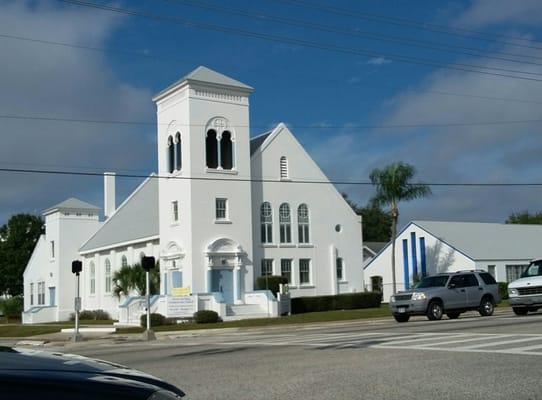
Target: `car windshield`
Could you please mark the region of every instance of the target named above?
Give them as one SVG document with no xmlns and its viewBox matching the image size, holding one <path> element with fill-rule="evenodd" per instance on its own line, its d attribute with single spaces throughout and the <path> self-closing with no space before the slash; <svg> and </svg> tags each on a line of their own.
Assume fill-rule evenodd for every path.
<svg viewBox="0 0 542 400">
<path fill-rule="evenodd" d="M 415 288 L 420 288 L 439 287 L 443 287 L 445 286 L 448 279 L 448 275 L 441 275 L 437 276 L 432 276 L 423 278 L 416 286 L 415 284 Z"/>
<path fill-rule="evenodd" d="M 521 276 L 523 279 L 523 277 L 542 276 L 542 260 L 538 260 L 536 261 L 531 263 L 527 269 L 525 270 Z"/>
</svg>

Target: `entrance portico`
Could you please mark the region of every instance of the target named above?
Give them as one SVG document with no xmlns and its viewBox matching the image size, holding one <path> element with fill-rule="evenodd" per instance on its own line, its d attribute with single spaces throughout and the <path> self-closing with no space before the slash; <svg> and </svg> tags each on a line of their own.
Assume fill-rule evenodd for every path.
<svg viewBox="0 0 542 400">
<path fill-rule="evenodd" d="M 207 248 L 206 253 L 207 261 L 206 288 L 208 293 L 217 292 L 221 293 L 225 302 L 229 304 L 242 304 L 242 292 L 244 292 L 243 277 L 243 265 L 242 261 L 243 257 L 246 253 L 238 243 L 231 239 L 227 238 L 221 238 L 212 242 Z"/>
</svg>

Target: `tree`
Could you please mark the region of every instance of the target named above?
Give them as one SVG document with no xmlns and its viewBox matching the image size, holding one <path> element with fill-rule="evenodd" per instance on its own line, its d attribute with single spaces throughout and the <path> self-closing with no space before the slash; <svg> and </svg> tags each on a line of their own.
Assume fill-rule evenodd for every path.
<svg viewBox="0 0 542 400">
<path fill-rule="evenodd" d="M 39 238 L 44 232 L 44 224 L 42 219 L 38 216 L 27 214 L 18 214 L 11 217 L 6 224 L 0 227 L 0 294 L 14 296 L 23 294 L 23 273 Z"/>
<path fill-rule="evenodd" d="M 370 175 L 370 179 L 375 187 L 376 191 L 373 201 L 380 205 L 385 205 L 390 207 L 390 213 L 392 221 L 391 233 L 392 249 L 392 279 L 393 293 L 396 294 L 395 255 L 395 243 L 396 239 L 399 214 L 398 204 L 402 201 L 407 201 L 428 196 L 432 193 L 428 185 L 410 183 L 416 172 L 415 167 L 405 163 L 397 162 L 387 166 L 382 169 L 374 169 Z"/>
<path fill-rule="evenodd" d="M 362 222 L 363 240 L 366 242 L 388 242 L 391 237 L 391 226 L 392 222 L 390 214 L 383 210 L 377 202 L 373 201 L 369 201 L 365 207 L 361 208 L 355 202 L 348 198 L 347 193 L 342 193 L 343 198 L 351 207 L 356 214 L 362 216 Z"/>
<path fill-rule="evenodd" d="M 530 212 L 526 211 L 521 211 L 523 212 L 512 213 L 505 222 L 508 224 L 542 224 L 542 212 L 535 213 L 531 214 Z"/>
<path fill-rule="evenodd" d="M 146 279 L 145 272 L 139 263 L 132 266 L 124 266 L 119 270 L 114 272 L 112 280 L 114 284 L 113 291 L 114 295 L 120 298 L 121 295 L 128 296 L 132 291 L 136 291 L 140 297 L 146 295 Z M 159 265 L 157 264 L 154 268 L 150 270 L 150 294 L 158 294 L 160 285 L 160 276 Z"/>
</svg>

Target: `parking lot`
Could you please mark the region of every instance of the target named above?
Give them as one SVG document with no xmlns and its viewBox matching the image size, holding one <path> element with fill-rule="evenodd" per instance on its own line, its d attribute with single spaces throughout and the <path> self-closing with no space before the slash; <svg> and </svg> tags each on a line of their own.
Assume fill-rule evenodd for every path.
<svg viewBox="0 0 542 400">
<path fill-rule="evenodd" d="M 420 316 L 405 325 L 388 319 L 266 328 L 196 331 L 162 335 L 157 342 L 143 343 L 120 339 L 114 342 L 90 343 L 62 350 L 114 361 L 151 373 L 178 385 L 194 399 L 279 399 L 327 399 L 331 398 L 398 399 L 458 398 L 533 399 L 540 397 L 539 367 L 542 360 L 542 313 L 519 317 L 502 308 L 495 316 L 482 318 L 475 313 L 467 313 L 457 320 L 428 321 Z"/>
</svg>

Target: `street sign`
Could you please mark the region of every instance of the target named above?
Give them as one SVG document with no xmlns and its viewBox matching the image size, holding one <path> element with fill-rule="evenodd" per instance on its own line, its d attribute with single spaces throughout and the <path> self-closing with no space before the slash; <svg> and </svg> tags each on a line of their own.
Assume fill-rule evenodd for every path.
<svg viewBox="0 0 542 400">
<path fill-rule="evenodd" d="M 149 271 L 155 267 L 155 259 L 154 257 L 144 256 L 141 260 L 141 264 L 142 268 L 146 271 Z"/>
<path fill-rule="evenodd" d="M 186 287 L 172 288 L 171 291 L 171 295 L 174 296 L 186 296 L 191 294 L 190 286 Z"/>
<path fill-rule="evenodd" d="M 72 273 L 77 274 L 79 274 L 82 270 L 82 262 L 78 260 L 76 260 L 72 262 Z"/>
<path fill-rule="evenodd" d="M 77 312 L 81 311 L 81 297 L 75 297 L 75 305 L 74 303 L 75 311 Z"/>
</svg>

